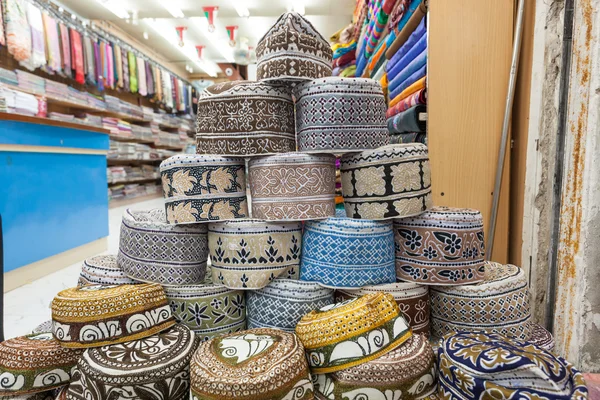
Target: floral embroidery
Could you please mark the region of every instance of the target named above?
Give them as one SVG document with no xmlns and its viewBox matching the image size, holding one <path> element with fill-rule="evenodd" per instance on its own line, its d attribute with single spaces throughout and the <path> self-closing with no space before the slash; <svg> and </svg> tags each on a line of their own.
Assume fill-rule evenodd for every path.
<svg viewBox="0 0 600 400">
<path fill-rule="evenodd" d="M 431 185 L 431 177 L 430 166 L 429 161 L 423 161 L 422 163 L 423 177 L 423 183 L 424 187 L 430 187 Z"/>
<path fill-rule="evenodd" d="M 361 204 L 357 204 L 356 206 L 361 217 L 374 219 L 381 218 L 388 212 L 388 205 L 385 203 L 363 203 Z"/>
<path fill-rule="evenodd" d="M 372 167 L 360 169 L 355 171 L 356 181 L 356 192 L 358 196 L 371 195 L 384 195 L 386 191 L 384 176 L 385 178 L 384 166 L 379 167 Z"/>
<path fill-rule="evenodd" d="M 192 207 L 192 202 L 186 203 L 180 203 L 174 206 L 167 206 L 167 218 L 169 223 L 177 223 L 196 222 L 196 215 L 198 215 L 198 210 Z"/>
<path fill-rule="evenodd" d="M 161 177 L 162 186 L 164 195 L 167 196 L 169 196 L 171 188 L 170 189 L 171 182 L 167 174 L 163 174 Z"/>
<path fill-rule="evenodd" d="M 422 200 L 419 198 L 412 198 L 410 199 L 403 199 L 394 201 L 393 204 L 397 213 L 400 215 L 406 215 L 404 216 L 419 214 L 423 209 L 422 204 Z"/>
<path fill-rule="evenodd" d="M 212 215 L 213 217 L 217 216 L 220 220 L 231 219 L 235 218 L 234 212 L 234 208 L 230 204 L 228 200 L 224 200 L 214 204 L 212 210 Z"/>
<path fill-rule="evenodd" d="M 194 188 L 194 183 L 197 183 L 197 179 L 194 177 L 189 175 L 191 170 L 177 170 L 172 176 L 172 181 L 171 185 L 176 195 L 183 195 Z M 164 188 L 164 181 L 163 186 Z"/>
<path fill-rule="evenodd" d="M 352 181 L 353 175 L 352 171 L 347 171 L 349 172 L 341 172 L 341 176 L 342 190 L 345 196 L 346 195 L 351 195 L 353 190 Z"/>
<path fill-rule="evenodd" d="M 232 181 L 233 178 L 226 168 L 222 167 L 212 171 L 210 179 L 210 184 L 214 185 L 217 191 L 221 192 L 225 192 L 227 190 L 231 188 L 233 182 Z"/>
<path fill-rule="evenodd" d="M 417 190 L 421 189 L 420 164 L 419 162 L 413 162 L 411 163 L 405 163 L 391 166 L 392 184 L 393 190 L 398 193 L 409 190 Z"/>
</svg>

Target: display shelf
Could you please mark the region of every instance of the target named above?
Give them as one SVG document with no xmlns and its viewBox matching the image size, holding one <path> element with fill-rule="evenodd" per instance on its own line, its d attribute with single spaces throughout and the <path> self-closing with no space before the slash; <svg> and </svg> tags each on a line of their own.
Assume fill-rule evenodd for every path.
<svg viewBox="0 0 600 400">
<path fill-rule="evenodd" d="M 128 142 L 144 144 L 155 144 L 154 140 L 147 140 L 130 137 L 125 137 L 114 135 L 110 135 L 110 139 L 113 140 L 123 142 Z"/>
<path fill-rule="evenodd" d="M 165 123 L 159 123 L 159 128 L 164 130 L 173 129 L 179 129 L 179 126 Z"/>
<path fill-rule="evenodd" d="M 142 117 L 138 117 L 131 115 L 113 111 L 109 111 L 105 110 L 103 111 L 94 112 L 96 113 L 108 117 L 118 118 L 128 122 L 151 122 L 151 120 L 146 119 Z"/>
<path fill-rule="evenodd" d="M 107 159 L 107 164 L 110 165 L 118 165 L 123 164 L 138 165 L 159 162 L 164 160 L 167 158 L 159 158 L 155 159 Z"/>
<path fill-rule="evenodd" d="M 76 102 L 71 101 L 53 96 L 46 93 L 42 93 L 12 85 L 8 84 L 2 84 L 9 89 L 14 90 L 33 95 L 45 97 L 48 104 L 54 104 L 84 111 L 91 111 L 95 112 L 102 113 L 106 112 L 106 109 L 101 108 L 92 106 L 88 104 L 83 104 Z"/>
<path fill-rule="evenodd" d="M 157 149 L 178 150 L 181 151 L 186 147 L 184 146 L 176 146 L 160 145 L 156 145 L 155 143 L 154 147 Z"/>
<path fill-rule="evenodd" d="M 153 178 L 140 178 L 124 180 L 117 181 L 113 181 L 108 183 L 110 185 L 123 184 L 138 183 L 151 182 L 156 181 L 160 178 L 157 177 Z"/>
<path fill-rule="evenodd" d="M 48 118 L 34 117 L 20 114 L 8 113 L 0 113 L 0 120 L 33 123 L 43 125 L 74 129 L 90 131 L 109 135 L 110 131 L 108 130 L 90 125 L 75 123 L 64 121 L 56 120 Z"/>
<path fill-rule="evenodd" d="M 115 200 L 111 200 L 109 203 L 109 208 L 111 209 L 131 205 L 139 202 L 152 200 L 162 198 L 162 194 L 157 193 L 155 194 L 145 195 L 127 199 Z"/>
</svg>

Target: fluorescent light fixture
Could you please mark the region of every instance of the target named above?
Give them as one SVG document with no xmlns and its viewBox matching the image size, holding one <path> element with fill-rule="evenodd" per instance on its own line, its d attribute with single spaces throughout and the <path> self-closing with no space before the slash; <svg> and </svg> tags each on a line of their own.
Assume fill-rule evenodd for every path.
<svg viewBox="0 0 600 400">
<path fill-rule="evenodd" d="M 305 5 L 303 0 L 293 0 L 291 8 L 291 10 L 296 12 L 300 14 L 301 15 L 305 15 Z"/>
<path fill-rule="evenodd" d="M 159 0 L 159 2 L 163 8 L 167 10 L 174 18 L 184 18 L 185 16 L 178 4 L 178 1 L 174 0 Z"/>
<path fill-rule="evenodd" d="M 125 19 L 129 18 L 129 13 L 119 2 L 119 0 L 97 0 L 97 2 L 104 6 L 108 10 L 115 14 L 118 18 Z M 75 15 L 72 15 L 72 18 L 75 19 Z"/>
<path fill-rule="evenodd" d="M 218 50 L 225 60 L 232 63 L 235 62 L 233 51 L 233 48 L 229 44 L 229 40 L 226 36 L 226 30 L 221 26 L 217 25 L 217 29 L 213 32 L 208 32 L 208 19 L 204 17 L 193 17 L 189 19 L 194 23 L 192 25 L 206 37 L 214 47 Z"/>
<path fill-rule="evenodd" d="M 179 40 L 176 34 L 175 29 L 169 22 L 163 19 L 159 20 L 151 19 L 144 19 L 145 23 L 174 47 L 179 51 L 196 66 L 207 74 L 212 77 L 217 77 L 217 73 L 221 71 L 218 65 L 214 62 L 207 60 L 200 60 L 194 46 L 188 40 L 183 47 L 179 46 Z"/>
<path fill-rule="evenodd" d="M 249 10 L 245 5 L 245 0 L 231 0 L 233 1 L 233 5 L 235 9 L 239 16 L 240 17 L 246 18 L 250 16 L 250 14 Z"/>
</svg>

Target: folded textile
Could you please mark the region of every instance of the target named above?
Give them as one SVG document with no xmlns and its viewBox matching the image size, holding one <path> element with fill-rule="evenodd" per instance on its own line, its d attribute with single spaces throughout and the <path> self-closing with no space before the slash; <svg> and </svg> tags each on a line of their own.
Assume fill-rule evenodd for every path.
<svg viewBox="0 0 600 400">
<path fill-rule="evenodd" d="M 374 28 L 370 35 L 367 44 L 366 50 L 366 54 L 367 58 L 371 57 L 380 39 L 384 36 L 384 32 L 387 28 L 388 17 L 394 6 L 397 0 L 384 0 L 382 5 L 375 19 Z"/>
<path fill-rule="evenodd" d="M 414 106 L 420 104 L 426 104 L 427 98 L 426 89 L 421 89 L 416 92 L 410 95 L 404 99 L 400 101 L 394 106 L 388 109 L 386 113 L 386 117 L 389 118 Z"/>
<path fill-rule="evenodd" d="M 387 46 L 389 50 L 398 35 L 406 25 L 411 17 L 422 4 L 424 0 L 412 0 L 406 11 L 405 11 L 397 25 L 393 31 L 395 35 L 389 35 L 387 42 Z"/>
<path fill-rule="evenodd" d="M 386 40 L 388 33 L 386 28 L 384 34 L 382 38 L 378 44 L 373 55 L 372 55 L 370 59 L 367 67 L 367 71 L 369 75 L 373 75 L 374 72 L 378 70 L 382 63 L 386 59 L 385 57 L 386 45 L 385 47 Z"/>
<path fill-rule="evenodd" d="M 427 144 L 427 137 L 426 133 L 410 132 L 412 133 L 406 133 L 396 134 L 390 135 L 390 144 L 418 143 Z"/>
<path fill-rule="evenodd" d="M 392 76 L 397 76 L 401 71 L 424 51 L 426 51 L 427 47 L 427 37 L 424 33 L 419 40 L 408 50 L 404 56 L 396 60 L 394 66 L 388 66 L 392 63 L 391 59 L 388 63 L 387 72 Z"/>
<path fill-rule="evenodd" d="M 404 25 L 403 26 L 402 30 L 396 31 L 396 37 L 392 43 L 388 43 L 388 49 L 386 52 L 386 58 L 391 59 L 401 46 L 407 41 L 409 37 L 418 26 L 425 16 L 427 12 L 427 7 L 424 3 L 420 3 L 418 7 L 410 16 L 408 20 L 399 22 Z"/>
<path fill-rule="evenodd" d="M 394 7 L 391 12 L 388 18 L 388 28 L 391 30 L 395 28 L 398 24 L 403 15 L 409 6 L 410 0 L 399 0 Z"/>
<path fill-rule="evenodd" d="M 412 48 L 416 46 L 419 41 L 424 37 L 425 39 L 425 46 L 426 44 L 426 32 L 425 21 L 424 18 L 415 30 L 409 37 L 403 46 L 402 45 L 390 60 L 388 64 L 388 71 L 396 67 L 396 66 Z"/>
<path fill-rule="evenodd" d="M 345 77 L 354 77 L 356 72 L 356 67 L 355 65 L 351 65 L 343 70 L 340 74 L 340 76 Z"/>
<path fill-rule="evenodd" d="M 412 132 L 425 132 L 426 128 L 426 121 L 419 118 L 420 114 L 426 112 L 426 105 L 417 105 L 392 117 L 387 120 L 388 131 L 393 134 L 397 133 Z"/>
<path fill-rule="evenodd" d="M 366 63 L 367 65 L 367 60 L 364 54 L 364 53 L 357 56 L 356 71 L 356 76 L 361 77 L 363 76 L 363 72 L 365 71 Z"/>
<path fill-rule="evenodd" d="M 339 67 L 337 67 L 332 70 L 332 76 L 339 76 L 341 72 L 341 68 Z"/>
<path fill-rule="evenodd" d="M 351 52 L 345 54 L 340 57 L 333 60 L 333 68 L 337 67 L 342 66 L 354 60 L 356 60 L 356 54 L 355 52 Z"/>
<path fill-rule="evenodd" d="M 388 92 L 388 82 L 387 73 L 384 73 L 381 79 L 380 78 L 380 83 L 382 87 L 384 93 L 387 98 Z"/>
<path fill-rule="evenodd" d="M 332 46 L 333 53 L 333 57 L 334 59 L 339 57 L 345 54 L 356 50 L 356 45 L 357 47 L 356 41 L 352 41 L 352 42 L 344 44 L 339 44 L 339 43 Z"/>
<path fill-rule="evenodd" d="M 390 95 L 391 100 L 388 107 L 393 107 L 401 101 L 419 90 L 424 89 L 426 85 L 426 77 L 424 76 L 402 91 L 399 95 L 394 97 Z"/>
<path fill-rule="evenodd" d="M 387 61 L 384 56 L 384 61 L 382 65 L 376 70 L 372 76 L 372 79 L 379 81 L 382 77 L 385 72 L 385 65 L 387 62 Z"/>
<path fill-rule="evenodd" d="M 393 90 L 390 90 L 390 97 L 395 98 L 403 91 L 421 78 L 426 76 L 426 65 L 424 65 L 417 70 L 406 79 Z"/>
<path fill-rule="evenodd" d="M 389 86 L 391 91 L 395 90 L 398 87 L 404 82 L 413 74 L 417 71 L 426 66 L 427 62 L 427 49 L 424 49 L 420 54 L 409 62 L 404 69 L 402 69 L 398 74 L 394 74 L 388 70 L 388 76 L 390 77 L 390 81 Z"/>
</svg>

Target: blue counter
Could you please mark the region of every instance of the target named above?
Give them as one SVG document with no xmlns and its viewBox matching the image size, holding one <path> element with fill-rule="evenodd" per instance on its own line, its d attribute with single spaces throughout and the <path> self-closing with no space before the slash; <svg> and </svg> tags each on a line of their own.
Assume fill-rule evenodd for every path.
<svg viewBox="0 0 600 400">
<path fill-rule="evenodd" d="M 0 211 L 3 221 L 5 260 L 4 273 L 108 236 L 108 206 L 106 164 L 106 153 L 109 148 L 109 137 L 106 130 L 38 118 L 25 117 L 11 114 L 0 114 L 0 180 L 3 189 L 0 195 Z"/>
</svg>

